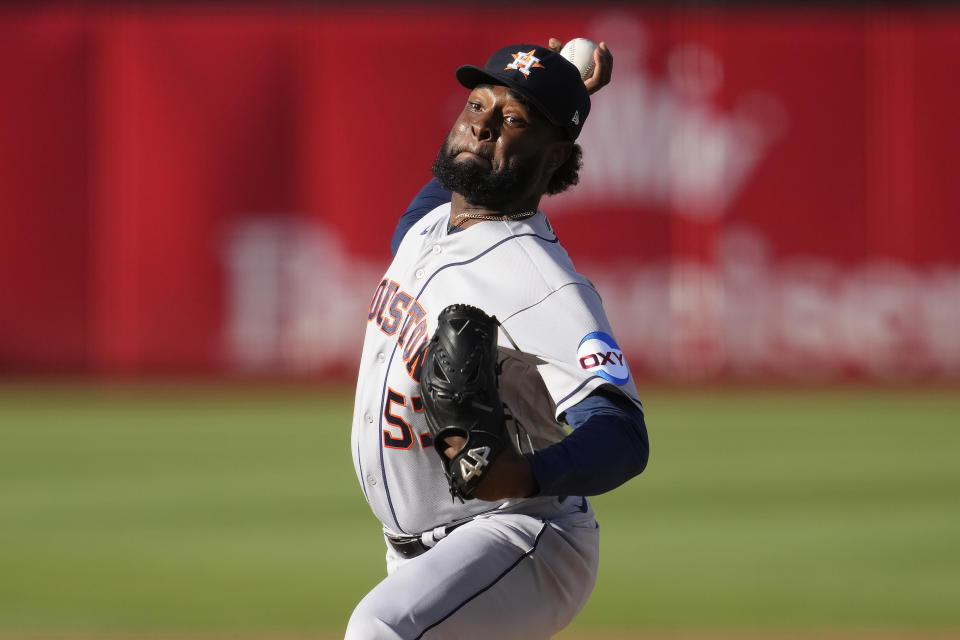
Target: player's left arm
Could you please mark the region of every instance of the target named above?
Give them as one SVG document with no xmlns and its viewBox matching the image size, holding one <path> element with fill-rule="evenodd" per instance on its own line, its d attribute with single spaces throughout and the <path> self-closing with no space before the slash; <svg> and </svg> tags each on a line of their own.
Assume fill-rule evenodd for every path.
<svg viewBox="0 0 960 640">
<path fill-rule="evenodd" d="M 625 359 L 613 335 L 598 292 L 586 280 L 576 280 L 562 286 L 556 286 L 537 303 L 509 316 L 504 327 L 520 340 L 517 350 L 537 356 L 539 376 L 545 387 L 543 391 L 553 399 L 556 419 L 573 427 L 573 432 L 557 443 L 523 456 L 511 449 L 503 457 L 508 463 L 501 472 L 498 468 L 499 458 L 491 467 L 489 477 L 479 485 L 477 496 L 486 500 L 535 495 L 596 495 L 613 489 L 643 471 L 649 456 L 649 444 L 643 410 Z M 544 266 L 545 277 L 563 279 Z M 543 330 L 544 320 L 551 319 L 551 331 Z M 509 392 L 504 400 L 510 404 Z"/>
<path fill-rule="evenodd" d="M 622 394 L 606 391 L 602 388 L 566 411 L 566 422 L 575 430 L 562 441 L 536 452 L 526 455 L 537 483 L 537 495 L 597 495 L 614 489 L 642 472 L 646 467 L 649 457 L 649 440 L 642 410 Z"/>
<path fill-rule="evenodd" d="M 566 421 L 575 430 L 563 440 L 537 452 L 521 455 L 513 451 L 506 451 L 490 468 L 488 477 L 477 487 L 476 498 L 489 501 L 538 495 L 597 495 L 612 490 L 638 475 L 645 469 L 649 458 L 649 440 L 642 410 L 620 393 L 600 389 L 566 411 Z"/>
</svg>

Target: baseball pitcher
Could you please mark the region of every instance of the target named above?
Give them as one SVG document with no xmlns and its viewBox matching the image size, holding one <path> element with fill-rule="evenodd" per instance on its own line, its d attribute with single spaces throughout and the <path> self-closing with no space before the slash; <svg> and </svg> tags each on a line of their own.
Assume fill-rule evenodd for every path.
<svg viewBox="0 0 960 640">
<path fill-rule="evenodd" d="M 576 142 L 590 111 L 590 92 L 608 83 L 613 59 L 604 45 L 595 53 L 595 72 L 584 82 L 577 68 L 551 48 L 520 43 L 497 50 L 483 67 L 467 65 L 456 69 L 456 79 L 470 92 L 434 163 L 434 179 L 423 188 L 399 222 L 392 246 L 395 257 L 370 299 L 352 426 L 352 460 L 366 499 L 383 526 L 388 574 L 355 608 L 346 630 L 347 639 L 489 638 L 546 639 L 566 626 L 583 607 L 596 581 L 600 530 L 587 497 L 611 490 L 644 470 L 649 450 L 642 409 L 630 371 L 606 317 L 598 291 L 575 268 L 540 208 L 541 199 L 576 185 L 582 152 Z"/>
</svg>

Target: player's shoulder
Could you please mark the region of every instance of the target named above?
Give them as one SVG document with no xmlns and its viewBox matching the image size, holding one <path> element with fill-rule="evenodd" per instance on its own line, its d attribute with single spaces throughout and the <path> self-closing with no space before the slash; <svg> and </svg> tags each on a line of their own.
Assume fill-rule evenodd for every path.
<svg viewBox="0 0 960 640">
<path fill-rule="evenodd" d="M 405 232 L 394 254 L 400 254 L 404 248 L 413 245 L 419 245 L 441 234 L 449 217 L 450 203 L 446 202 L 437 206 L 411 225 L 409 229 Z"/>
<path fill-rule="evenodd" d="M 532 220 L 530 232 L 516 234 L 516 244 L 513 249 L 520 254 L 519 259 L 527 263 L 525 271 L 529 273 L 538 273 L 547 288 L 556 289 L 571 284 L 582 284 L 592 289 L 593 287 L 589 280 L 578 271 L 569 255 L 554 231 L 548 219 L 541 213 Z"/>
<path fill-rule="evenodd" d="M 442 226 L 445 227 L 450 215 L 451 203 L 448 201 L 440 204 L 433 208 L 416 223 L 413 225 L 412 230 L 418 231 L 429 230 Z"/>
</svg>

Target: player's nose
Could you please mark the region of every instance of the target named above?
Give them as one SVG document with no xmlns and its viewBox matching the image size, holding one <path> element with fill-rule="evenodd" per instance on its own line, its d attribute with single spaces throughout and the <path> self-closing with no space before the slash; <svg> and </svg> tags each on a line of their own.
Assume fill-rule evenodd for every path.
<svg viewBox="0 0 960 640">
<path fill-rule="evenodd" d="M 482 113 L 475 114 L 474 118 L 471 121 L 471 131 L 473 135 L 477 140 L 484 141 L 495 139 L 497 132 L 497 122 L 496 117 L 491 109 Z"/>
</svg>

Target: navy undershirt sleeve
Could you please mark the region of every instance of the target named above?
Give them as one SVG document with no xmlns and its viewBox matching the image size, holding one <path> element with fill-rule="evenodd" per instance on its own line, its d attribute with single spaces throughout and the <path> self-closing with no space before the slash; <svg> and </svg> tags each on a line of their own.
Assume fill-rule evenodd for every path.
<svg viewBox="0 0 960 640">
<path fill-rule="evenodd" d="M 392 254 L 395 255 L 407 231 L 418 221 L 428 213 L 437 207 L 451 201 L 451 192 L 443 188 L 437 179 L 433 178 L 420 190 L 401 217 L 396 228 L 390 245 Z"/>
<path fill-rule="evenodd" d="M 649 442 L 642 410 L 619 393 L 601 392 L 589 396 L 566 412 L 566 421 L 574 430 L 564 440 L 526 456 L 530 462 L 539 488 L 537 495 L 596 495 L 612 490 L 643 471 L 649 458 Z"/>
</svg>

